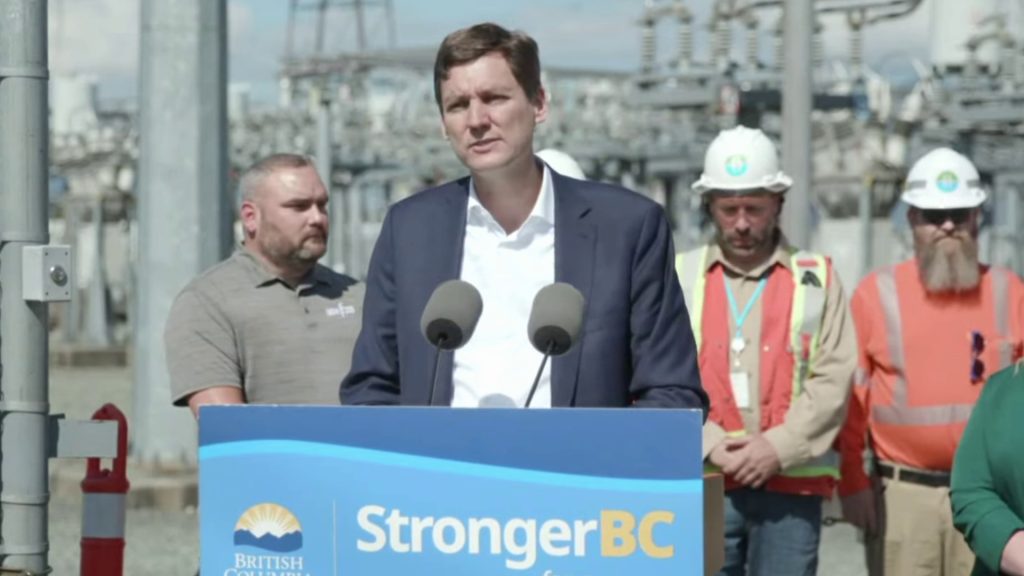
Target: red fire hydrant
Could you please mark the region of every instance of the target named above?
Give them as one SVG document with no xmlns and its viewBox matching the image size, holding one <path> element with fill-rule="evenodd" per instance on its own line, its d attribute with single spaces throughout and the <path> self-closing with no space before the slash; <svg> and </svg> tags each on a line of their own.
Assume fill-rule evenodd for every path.
<svg viewBox="0 0 1024 576">
<path fill-rule="evenodd" d="M 108 420 L 118 422 L 117 452 L 112 469 L 100 469 L 100 458 L 87 458 L 86 474 L 81 484 L 83 495 L 83 510 L 81 536 L 81 576 L 122 576 L 123 564 L 126 505 L 125 498 L 129 488 L 126 470 L 128 439 L 127 421 L 124 415 L 115 405 L 107 403 L 93 414 L 92 420 Z"/>
</svg>

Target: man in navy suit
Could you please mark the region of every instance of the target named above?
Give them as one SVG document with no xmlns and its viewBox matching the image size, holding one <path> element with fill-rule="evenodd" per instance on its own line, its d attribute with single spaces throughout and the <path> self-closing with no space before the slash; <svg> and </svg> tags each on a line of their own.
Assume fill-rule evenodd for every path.
<svg viewBox="0 0 1024 576">
<path fill-rule="evenodd" d="M 548 112 L 536 43 L 529 36 L 491 24 L 480 24 L 451 33 L 441 44 L 435 63 L 434 87 L 445 136 L 471 176 L 418 193 L 389 209 L 369 266 L 363 326 L 354 351 L 351 371 L 340 385 L 343 404 L 428 404 L 434 349 L 420 333 L 419 320 L 432 291 L 443 282 L 458 277 L 480 289 L 484 309 L 471 341 L 453 354 L 442 355 L 435 403 L 456 406 L 523 406 L 542 357 L 528 342 L 527 323 L 534 294 L 544 286 L 557 281 L 573 285 L 586 299 L 584 322 L 576 345 L 545 368 L 531 406 L 652 407 L 707 408 L 707 397 L 701 386 L 693 334 L 673 267 L 673 244 L 663 208 L 641 195 L 616 186 L 586 182 L 562 176 L 533 156 L 533 134 Z"/>
</svg>

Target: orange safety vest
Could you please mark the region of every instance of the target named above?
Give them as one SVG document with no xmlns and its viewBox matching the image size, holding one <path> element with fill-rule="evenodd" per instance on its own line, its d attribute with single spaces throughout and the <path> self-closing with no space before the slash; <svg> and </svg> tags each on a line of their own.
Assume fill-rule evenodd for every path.
<svg viewBox="0 0 1024 576">
<path fill-rule="evenodd" d="M 1012 272 L 1004 268 L 983 266 L 980 286 L 976 292 L 946 296 L 929 296 L 921 282 L 916 259 L 877 271 L 862 282 L 851 303 L 862 358 L 853 389 L 861 404 L 867 402 L 866 409 L 856 410 L 866 418 L 873 449 L 878 459 L 914 468 L 948 472 L 964 429 L 984 382 L 971 382 L 972 349 L 971 332 L 980 332 L 985 346 L 978 359 L 984 364 L 983 379 L 1021 358 L 1024 285 Z"/>
<path fill-rule="evenodd" d="M 762 305 L 759 391 L 761 407 L 761 431 L 767 430 L 783 423 L 793 399 L 800 395 L 819 342 L 827 285 L 831 276 L 831 264 L 824 256 L 804 251 L 794 251 L 790 253 L 791 269 L 779 266 L 769 272 Z M 708 246 L 676 256 L 676 270 L 684 292 L 699 353 L 699 367 L 703 385 L 710 399 L 709 420 L 718 424 L 731 436 L 742 436 L 746 434 L 741 414 L 731 391 L 729 361 L 729 310 L 724 288 L 725 276 L 721 264 L 708 269 L 707 262 Z M 839 476 L 839 455 L 832 450 L 806 463 L 783 470 L 764 485 L 766 490 L 785 493 L 830 496 Z M 726 490 L 740 486 L 726 477 Z"/>
</svg>

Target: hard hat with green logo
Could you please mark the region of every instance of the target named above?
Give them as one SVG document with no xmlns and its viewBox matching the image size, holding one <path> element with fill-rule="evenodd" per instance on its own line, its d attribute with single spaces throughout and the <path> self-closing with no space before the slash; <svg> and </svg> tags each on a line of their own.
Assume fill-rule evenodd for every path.
<svg viewBox="0 0 1024 576">
<path fill-rule="evenodd" d="M 938 148 L 922 156 L 912 167 L 907 177 L 901 199 L 908 204 L 919 209 L 944 209 L 973 208 L 981 205 L 986 199 L 987 195 L 981 184 L 979 173 L 971 161 L 964 156 L 948 148 Z"/>
<path fill-rule="evenodd" d="M 792 179 L 780 170 L 777 149 L 771 141 L 761 130 L 738 126 L 731 129 L 721 131 L 709 146 L 705 156 L 704 169 L 700 179 L 692 185 L 693 190 L 701 194 L 719 191 L 733 193 L 764 191 L 783 194 L 792 184 Z"/>
</svg>

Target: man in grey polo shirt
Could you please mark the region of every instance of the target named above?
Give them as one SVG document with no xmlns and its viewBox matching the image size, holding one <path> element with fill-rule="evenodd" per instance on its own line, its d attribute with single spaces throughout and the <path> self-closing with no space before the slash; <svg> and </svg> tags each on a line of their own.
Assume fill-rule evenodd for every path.
<svg viewBox="0 0 1024 576">
<path fill-rule="evenodd" d="M 173 304 L 164 334 L 174 405 L 188 405 L 196 415 L 200 405 L 241 403 L 338 404 L 338 383 L 349 370 L 352 350 L 361 325 L 364 285 L 316 263 L 326 250 L 328 233 L 327 192 L 308 156 L 277 154 L 259 161 L 241 175 L 239 186 L 244 243 L 230 258 L 208 270 L 186 286 Z"/>
</svg>

